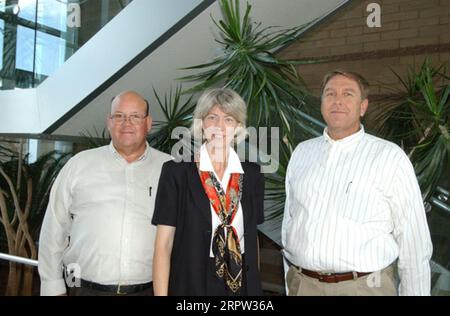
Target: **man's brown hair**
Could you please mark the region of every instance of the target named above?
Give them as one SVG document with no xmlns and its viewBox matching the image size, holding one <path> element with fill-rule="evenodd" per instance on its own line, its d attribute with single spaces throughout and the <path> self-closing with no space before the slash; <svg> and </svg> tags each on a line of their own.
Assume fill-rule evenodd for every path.
<svg viewBox="0 0 450 316">
<path fill-rule="evenodd" d="M 360 89 L 361 93 L 361 99 L 363 100 L 368 98 L 369 92 L 369 85 L 366 79 L 359 74 L 358 73 L 341 70 L 333 70 L 325 75 L 321 85 L 322 94 L 323 96 L 324 89 L 327 83 L 334 77 L 340 75 L 356 81 Z"/>
</svg>

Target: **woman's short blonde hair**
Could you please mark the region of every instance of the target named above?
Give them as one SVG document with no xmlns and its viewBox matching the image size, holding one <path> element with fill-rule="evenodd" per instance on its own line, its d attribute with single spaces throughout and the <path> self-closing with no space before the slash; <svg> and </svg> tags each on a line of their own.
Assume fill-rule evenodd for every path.
<svg viewBox="0 0 450 316">
<path fill-rule="evenodd" d="M 247 106 L 245 102 L 241 97 L 241 96 L 231 89 L 221 88 L 217 88 L 215 89 L 207 90 L 201 95 L 194 110 L 193 123 L 191 127 L 191 131 L 193 134 L 195 140 L 200 141 L 200 136 L 202 143 L 205 139 L 202 130 L 203 120 L 210 112 L 213 107 L 217 106 L 225 113 L 233 117 L 238 123 L 238 125 L 235 131 L 235 135 L 234 139 L 235 143 L 239 143 L 245 139 L 247 135 L 246 127 L 247 111 Z"/>
</svg>

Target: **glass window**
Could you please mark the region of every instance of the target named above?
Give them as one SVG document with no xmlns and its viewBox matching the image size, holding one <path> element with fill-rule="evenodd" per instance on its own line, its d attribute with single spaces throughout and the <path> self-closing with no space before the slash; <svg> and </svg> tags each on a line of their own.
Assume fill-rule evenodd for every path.
<svg viewBox="0 0 450 316">
<path fill-rule="evenodd" d="M 20 9 L 19 15 L 17 15 L 21 18 L 34 22 L 36 19 L 36 1 L 38 0 L 19 0 L 18 4 Z"/>
<path fill-rule="evenodd" d="M 66 31 L 67 23 L 67 4 L 59 1 L 51 0 L 38 0 L 38 14 L 37 19 L 38 23 L 46 26 L 52 28 L 62 31 Z"/>
<path fill-rule="evenodd" d="M 34 30 L 23 26 L 18 26 L 17 31 L 17 39 L 16 62 L 16 68 L 19 69 L 31 72 L 33 72 L 34 48 L 34 44 L 35 34 Z"/>
<path fill-rule="evenodd" d="M 45 33 L 38 31 L 37 34 L 36 59 L 36 68 L 35 70 L 36 74 L 48 76 L 57 70 L 65 61 L 65 40 L 55 36 Z"/>
<path fill-rule="evenodd" d="M 40 142 L 36 139 L 29 139 L 28 142 L 28 163 L 31 164 L 36 162 L 38 158 L 38 142 Z"/>
<path fill-rule="evenodd" d="M 58 68 L 76 51 L 101 28 L 100 20 L 106 23 L 119 13 L 132 0 L 122 0 L 118 1 L 104 0 L 91 1 L 85 0 L 0 0 L 0 10 L 2 17 L 17 13 L 18 19 L 14 18 L 10 20 L 0 19 L 0 62 L 1 78 L 0 89 L 28 88 L 37 86 Z M 68 6 L 72 2 L 83 6 L 83 14 L 89 17 L 83 27 L 67 27 Z M 5 27 L 7 31 L 1 30 Z"/>
<path fill-rule="evenodd" d="M 3 67 L 3 55 L 4 37 L 4 21 L 2 20 L 0 20 L 0 71 Z"/>
</svg>

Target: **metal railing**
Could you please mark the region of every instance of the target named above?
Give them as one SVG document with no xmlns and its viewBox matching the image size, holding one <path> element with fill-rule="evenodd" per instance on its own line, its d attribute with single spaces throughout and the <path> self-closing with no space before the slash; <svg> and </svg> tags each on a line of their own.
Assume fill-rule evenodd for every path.
<svg viewBox="0 0 450 316">
<path fill-rule="evenodd" d="M 32 266 L 36 267 L 38 266 L 38 262 L 39 261 L 26 258 L 14 256 L 12 255 L 1 253 L 0 254 L 0 260 L 6 260 L 6 261 L 18 263 Z"/>
<path fill-rule="evenodd" d="M 437 207 L 450 213 L 450 206 L 447 204 L 449 200 L 449 191 L 448 191 L 443 188 L 439 186 L 436 189 L 435 196 L 431 197 L 429 201 L 433 205 Z"/>
</svg>

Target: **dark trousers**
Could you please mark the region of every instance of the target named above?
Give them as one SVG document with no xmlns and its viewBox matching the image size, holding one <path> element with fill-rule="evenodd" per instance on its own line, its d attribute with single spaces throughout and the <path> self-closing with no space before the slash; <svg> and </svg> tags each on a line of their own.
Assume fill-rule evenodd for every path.
<svg viewBox="0 0 450 316">
<path fill-rule="evenodd" d="M 112 292 L 100 291 L 89 288 L 83 287 L 73 287 L 68 290 L 69 296 L 152 296 L 154 295 L 153 288 L 154 287 L 151 287 L 145 290 L 136 293 L 130 294 L 118 294 L 114 292 Z"/>
</svg>

